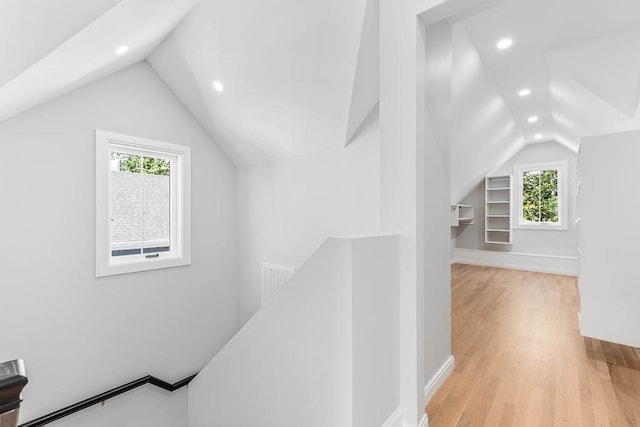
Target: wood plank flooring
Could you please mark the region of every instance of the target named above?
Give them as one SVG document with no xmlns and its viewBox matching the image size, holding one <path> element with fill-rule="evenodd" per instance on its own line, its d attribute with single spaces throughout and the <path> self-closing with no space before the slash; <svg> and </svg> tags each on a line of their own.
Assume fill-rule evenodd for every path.
<svg viewBox="0 0 640 427">
<path fill-rule="evenodd" d="M 456 264 L 452 266 L 452 351 L 456 361 L 455 369 L 426 407 L 430 427 L 475 426 L 640 426 L 640 349 L 580 337 L 577 316 L 579 304 L 576 279 L 571 277 Z"/>
</svg>

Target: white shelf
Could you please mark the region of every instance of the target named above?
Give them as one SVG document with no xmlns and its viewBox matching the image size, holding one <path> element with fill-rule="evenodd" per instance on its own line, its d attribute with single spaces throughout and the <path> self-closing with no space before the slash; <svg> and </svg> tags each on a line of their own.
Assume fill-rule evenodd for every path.
<svg viewBox="0 0 640 427">
<path fill-rule="evenodd" d="M 472 205 L 452 204 L 451 207 L 451 221 L 450 226 L 456 226 L 470 224 L 474 224 L 474 218 L 475 214 L 474 209 Z"/>
<path fill-rule="evenodd" d="M 495 176 L 485 177 L 485 242 L 489 244 L 512 244 L 512 175 L 504 175 L 502 176 Z"/>
</svg>

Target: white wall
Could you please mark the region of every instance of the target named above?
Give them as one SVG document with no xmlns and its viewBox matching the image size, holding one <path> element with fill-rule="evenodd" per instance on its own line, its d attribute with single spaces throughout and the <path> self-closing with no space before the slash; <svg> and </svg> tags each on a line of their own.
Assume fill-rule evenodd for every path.
<svg viewBox="0 0 640 427">
<path fill-rule="evenodd" d="M 284 287 L 266 303 L 213 359 L 189 387 L 189 427 L 238 427 L 253 426 L 276 427 L 366 427 L 381 426 L 396 408 L 398 398 L 399 352 L 397 338 L 399 312 L 396 277 L 398 266 L 397 236 L 386 235 L 357 238 L 331 238 L 326 240 Z"/>
<path fill-rule="evenodd" d="M 637 223 L 637 215 L 640 208 L 640 201 L 637 196 L 637 167 L 640 154 L 640 130 L 585 138 L 581 141 L 579 160 L 580 171 L 579 218 L 580 272 L 579 279 L 580 301 L 580 328 L 582 335 L 635 347 L 640 347 L 640 296 L 637 264 L 640 254 L 638 243 L 640 233 Z"/>
<path fill-rule="evenodd" d="M 150 373 L 172 383 L 197 371 L 224 345 L 236 329 L 235 308 L 236 235 L 235 174 L 233 165 L 144 61 L 48 103 L 0 123 L 0 138 L 3 148 L 3 165 L 0 169 L 0 221 L 3 230 L 0 251 L 0 278 L 2 297 L 0 322 L 3 326 L 0 360 L 24 358 L 29 376 L 21 416 L 23 422 Z M 95 128 L 192 146 L 192 265 L 183 267 L 95 279 Z"/>
<path fill-rule="evenodd" d="M 371 236 L 351 240 L 352 308 L 352 391 L 353 413 L 352 427 L 366 427 L 382 425 L 396 409 L 400 397 L 399 382 L 400 368 L 398 335 L 399 323 L 398 285 L 396 280 L 399 263 L 397 245 L 398 241 L 397 236 Z"/>
<path fill-rule="evenodd" d="M 553 142 L 540 143 L 528 145 L 496 170 L 494 175 L 507 174 L 513 174 L 514 165 L 531 164 L 564 160 L 568 161 L 567 200 L 568 230 L 537 230 L 513 228 L 513 245 L 493 245 L 484 243 L 484 182 L 478 184 L 470 194 L 461 203 L 474 205 L 475 211 L 475 224 L 458 226 L 456 248 L 492 251 L 503 251 L 530 254 L 537 254 L 570 257 L 577 257 L 577 231 L 573 220 L 575 204 L 575 178 L 577 155 L 560 144 Z"/>
<path fill-rule="evenodd" d="M 424 232 L 422 238 L 426 246 L 424 254 L 425 276 L 424 314 L 425 350 L 424 387 L 437 387 L 432 380 L 451 357 L 451 296 L 450 247 L 451 243 L 449 202 L 451 197 L 450 193 L 452 102 L 452 27 L 447 21 L 441 21 L 425 28 L 424 37 L 426 58 L 425 77 L 425 107 L 426 117 L 424 134 L 425 138 L 424 153 Z"/>
<path fill-rule="evenodd" d="M 416 56 L 418 45 L 416 6 L 414 0 L 380 0 L 380 7 L 380 170 L 380 206 L 382 231 L 401 233 L 398 251 L 401 265 L 397 279 L 399 286 L 400 324 L 398 335 L 400 350 L 400 399 L 398 403 L 402 412 L 405 426 L 417 426 L 424 417 L 422 397 L 424 362 L 424 326 L 423 317 L 424 283 L 418 273 L 424 261 L 418 256 L 417 237 L 417 227 L 420 216 L 417 212 L 423 198 L 420 185 L 423 177 L 418 169 L 423 164 L 419 160 L 416 130 L 420 127 L 424 118 L 416 112 L 417 80 L 416 76 L 417 64 Z"/>
<path fill-rule="evenodd" d="M 451 154 L 451 202 L 458 203 L 479 183 L 488 172 L 498 167 L 524 146 L 524 138 L 495 83 L 484 69 L 480 56 L 469 37 L 461 28 L 454 26 L 453 37 L 453 120 Z"/>
<path fill-rule="evenodd" d="M 355 235 L 379 232 L 379 140 L 377 111 L 373 111 L 349 146 L 343 149 L 329 150 L 304 156 L 286 158 L 237 168 L 238 195 L 237 200 L 238 224 L 238 325 L 242 325 L 260 308 L 261 294 L 261 263 L 267 262 L 299 268 L 329 235 Z"/>
<path fill-rule="evenodd" d="M 338 240 L 331 240 L 322 245 L 305 265 L 230 341 L 201 372 L 189 386 L 189 427 L 241 427 L 254 425 L 266 427 L 325 426 L 346 427 L 351 425 L 352 416 L 351 387 L 351 334 L 349 271 L 350 259 L 349 246 Z"/>
</svg>

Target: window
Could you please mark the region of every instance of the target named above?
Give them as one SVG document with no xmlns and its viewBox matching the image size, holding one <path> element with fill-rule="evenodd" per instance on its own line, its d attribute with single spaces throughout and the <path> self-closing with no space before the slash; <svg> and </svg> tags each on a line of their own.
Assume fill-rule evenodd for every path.
<svg viewBox="0 0 640 427">
<path fill-rule="evenodd" d="M 514 169 L 514 174 L 516 181 L 516 213 L 518 220 L 516 227 L 523 228 L 554 230 L 567 230 L 566 197 L 566 187 L 567 161 L 528 165 L 517 165 Z"/>
<path fill-rule="evenodd" d="M 163 268 L 190 264 L 190 148 L 183 146 L 97 130 L 96 135 L 96 277 Z"/>
</svg>

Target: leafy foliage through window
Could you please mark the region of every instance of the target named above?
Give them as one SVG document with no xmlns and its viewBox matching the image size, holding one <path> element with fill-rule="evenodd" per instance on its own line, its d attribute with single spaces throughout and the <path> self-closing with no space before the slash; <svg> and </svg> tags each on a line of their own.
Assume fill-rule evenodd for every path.
<svg viewBox="0 0 640 427">
<path fill-rule="evenodd" d="M 558 169 L 551 169 L 549 170 L 536 170 L 526 171 L 522 173 L 522 217 L 523 222 L 540 223 L 559 223 L 558 190 Z"/>
<path fill-rule="evenodd" d="M 112 155 L 112 159 L 115 163 L 115 168 L 121 172 L 127 172 L 140 173 L 141 169 L 141 162 L 143 165 L 143 173 L 157 175 L 170 176 L 170 161 L 164 159 L 149 157 L 144 157 L 137 155 L 113 152 Z"/>
<path fill-rule="evenodd" d="M 542 163 L 517 165 L 514 166 L 515 185 L 515 194 L 514 215 L 517 219 L 515 228 L 545 230 L 568 230 L 567 198 L 568 194 L 567 181 L 568 161 L 562 160 Z"/>
</svg>

